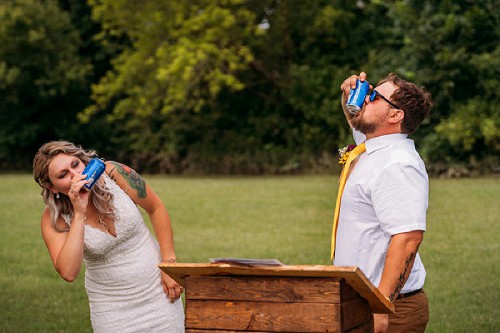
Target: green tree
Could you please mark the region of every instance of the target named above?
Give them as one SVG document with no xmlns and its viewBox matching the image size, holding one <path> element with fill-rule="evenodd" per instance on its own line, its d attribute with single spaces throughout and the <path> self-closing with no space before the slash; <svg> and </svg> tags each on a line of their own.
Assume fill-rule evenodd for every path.
<svg viewBox="0 0 500 333">
<path fill-rule="evenodd" d="M 274 0 L 260 1 L 231 0 L 159 1 L 91 0 L 93 15 L 103 26 L 102 44 L 119 39 L 120 55 L 112 60 L 112 67 L 92 89 L 93 104 L 79 118 L 86 122 L 105 117 L 118 131 L 114 143 L 120 144 L 122 157 L 143 166 L 148 164 L 157 169 L 176 172 L 190 169 L 213 172 L 287 172 L 324 164 L 334 166 L 336 149 L 350 142 L 350 134 L 340 109 L 340 83 L 349 75 L 363 70 L 369 73 L 371 84 L 391 71 L 424 86 L 433 93 L 435 105 L 434 111 L 414 136 L 425 158 L 431 163 L 455 163 L 491 158 L 498 150 L 498 94 L 496 90 L 498 79 L 498 15 L 494 0 L 470 1 L 399 0 L 379 1 L 320 0 L 311 2 Z"/>
<path fill-rule="evenodd" d="M 76 130 L 76 114 L 86 98 L 80 93 L 85 90 L 86 76 L 91 67 L 80 59 L 78 53 L 79 37 L 71 24 L 68 15 L 60 10 L 54 1 L 15 0 L 0 2 L 0 77 L 0 162 L 0 166 L 19 167 L 26 168 L 30 163 L 34 152 L 40 144 L 48 140 L 68 137 Z"/>
<path fill-rule="evenodd" d="M 120 123 L 129 135 L 122 138 L 124 145 L 130 147 L 137 160 L 159 162 L 169 160 L 175 164 L 196 165 L 215 171 L 219 165 L 226 171 L 237 170 L 249 172 L 279 172 L 280 166 L 289 171 L 307 161 L 335 152 L 339 142 L 347 140 L 348 132 L 339 104 L 339 83 L 349 74 L 362 68 L 382 31 L 373 29 L 376 24 L 387 29 L 391 22 L 384 18 L 387 10 L 384 6 L 342 1 L 317 1 L 310 3 L 295 1 L 245 1 L 135 2 L 102 0 L 91 2 L 95 18 L 100 21 L 108 35 L 127 35 L 132 45 L 113 61 L 113 68 L 93 89 L 94 104 L 80 116 L 85 121 L 111 108 L 108 119 L 114 123 Z M 163 169 L 170 170 L 174 167 L 167 163 Z"/>
<path fill-rule="evenodd" d="M 77 109 L 75 107 L 75 112 L 80 113 L 91 104 L 90 93 L 90 88 L 92 84 L 97 84 L 111 67 L 110 61 L 115 58 L 125 49 L 130 47 L 130 42 L 126 35 L 105 35 L 102 31 L 101 24 L 97 21 L 92 19 L 91 9 L 86 1 L 78 0 L 58 0 L 59 8 L 68 14 L 71 20 L 71 23 L 78 33 L 81 42 L 78 46 L 78 53 L 84 63 L 91 63 L 92 69 L 86 77 L 86 81 L 81 92 L 82 102 Z M 92 117 L 92 121 L 83 123 L 76 120 L 76 129 L 70 139 L 81 144 L 85 147 L 91 147 L 99 152 L 104 157 L 111 159 L 118 159 L 122 156 L 119 138 L 128 135 L 121 130 L 120 124 L 107 122 L 106 115 L 111 111 L 107 110 L 105 112 L 101 112 Z"/>
<path fill-rule="evenodd" d="M 248 23 L 253 20 L 252 13 L 241 6 L 240 1 L 196 1 L 192 2 L 156 1 L 135 2 L 125 1 L 90 1 L 94 15 L 101 23 L 107 36 L 126 35 L 132 45 L 113 60 L 113 71 L 109 71 L 92 90 L 95 104 L 81 114 L 81 120 L 88 121 L 96 114 L 112 109 L 107 118 L 114 123 L 120 123 L 130 134 L 122 140 L 136 154 L 153 151 L 159 154 L 175 154 L 182 148 L 176 143 L 177 137 L 163 125 L 166 121 L 173 126 L 170 114 L 176 114 L 182 119 L 185 112 L 199 113 L 203 108 L 213 107 L 215 99 L 222 89 L 241 90 L 243 86 L 234 74 L 253 58 L 249 48 L 241 43 L 241 36 L 255 33 Z"/>
<path fill-rule="evenodd" d="M 493 159 L 493 163 L 498 162 L 498 153 L 500 146 L 500 119 L 498 83 L 500 60 L 499 40 L 500 40 L 498 1 L 492 0 L 470 1 L 395 1 L 391 14 L 394 18 L 397 26 L 404 30 L 404 45 L 401 53 L 404 60 L 406 73 L 411 79 L 416 79 L 426 86 L 433 94 L 435 106 L 430 118 L 430 124 L 421 134 L 424 143 L 423 150 L 426 158 L 431 162 L 468 163 L 483 159 Z"/>
</svg>

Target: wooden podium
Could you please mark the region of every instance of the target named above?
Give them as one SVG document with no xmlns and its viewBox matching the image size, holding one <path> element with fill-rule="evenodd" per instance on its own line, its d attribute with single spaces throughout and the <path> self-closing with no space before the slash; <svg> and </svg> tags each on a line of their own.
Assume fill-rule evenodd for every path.
<svg viewBox="0 0 500 333">
<path fill-rule="evenodd" d="M 378 291 L 357 267 L 317 266 L 310 265 L 290 266 L 244 266 L 229 264 L 210 264 L 178 263 L 176 264 L 160 264 L 160 268 L 185 288 L 186 332 L 303 332 L 372 332 L 372 313 L 394 313 L 394 305 Z"/>
</svg>

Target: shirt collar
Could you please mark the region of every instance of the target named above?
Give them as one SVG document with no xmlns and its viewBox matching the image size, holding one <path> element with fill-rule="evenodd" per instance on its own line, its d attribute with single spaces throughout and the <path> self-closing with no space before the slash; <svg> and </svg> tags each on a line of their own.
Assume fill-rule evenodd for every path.
<svg viewBox="0 0 500 333">
<path fill-rule="evenodd" d="M 377 150 L 384 148 L 388 146 L 407 139 L 408 135 L 406 134 L 396 133 L 398 134 L 391 134 L 379 136 L 368 140 L 365 142 L 366 150 L 367 153 L 370 154 Z"/>
</svg>

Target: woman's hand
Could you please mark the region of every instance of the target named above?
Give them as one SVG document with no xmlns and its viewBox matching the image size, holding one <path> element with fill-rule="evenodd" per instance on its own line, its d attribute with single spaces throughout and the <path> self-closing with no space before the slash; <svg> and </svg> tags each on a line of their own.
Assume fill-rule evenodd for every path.
<svg viewBox="0 0 500 333">
<path fill-rule="evenodd" d="M 179 285 L 176 281 L 171 278 L 165 273 L 161 270 L 161 279 L 163 288 L 165 292 L 165 293 L 170 300 L 172 304 L 175 300 L 179 299 L 183 291 L 183 287 Z"/>
<path fill-rule="evenodd" d="M 71 186 L 68 192 L 68 196 L 73 206 L 75 214 L 79 213 L 85 215 L 86 210 L 88 203 L 90 192 L 81 188 L 88 182 L 85 180 L 86 176 L 82 174 L 80 175 L 75 175 L 71 181 Z"/>
</svg>

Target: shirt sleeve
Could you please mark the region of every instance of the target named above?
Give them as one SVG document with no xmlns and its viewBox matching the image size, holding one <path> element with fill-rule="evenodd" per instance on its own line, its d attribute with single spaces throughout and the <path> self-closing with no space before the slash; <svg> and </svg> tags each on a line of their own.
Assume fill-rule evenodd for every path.
<svg viewBox="0 0 500 333">
<path fill-rule="evenodd" d="M 372 200 L 376 215 L 380 223 L 381 228 L 390 235 L 417 230 L 426 231 L 426 212 L 428 204 L 428 177 L 426 171 L 417 163 L 413 164 L 404 162 L 389 163 L 381 172 L 373 183 L 372 192 Z"/>
</svg>

